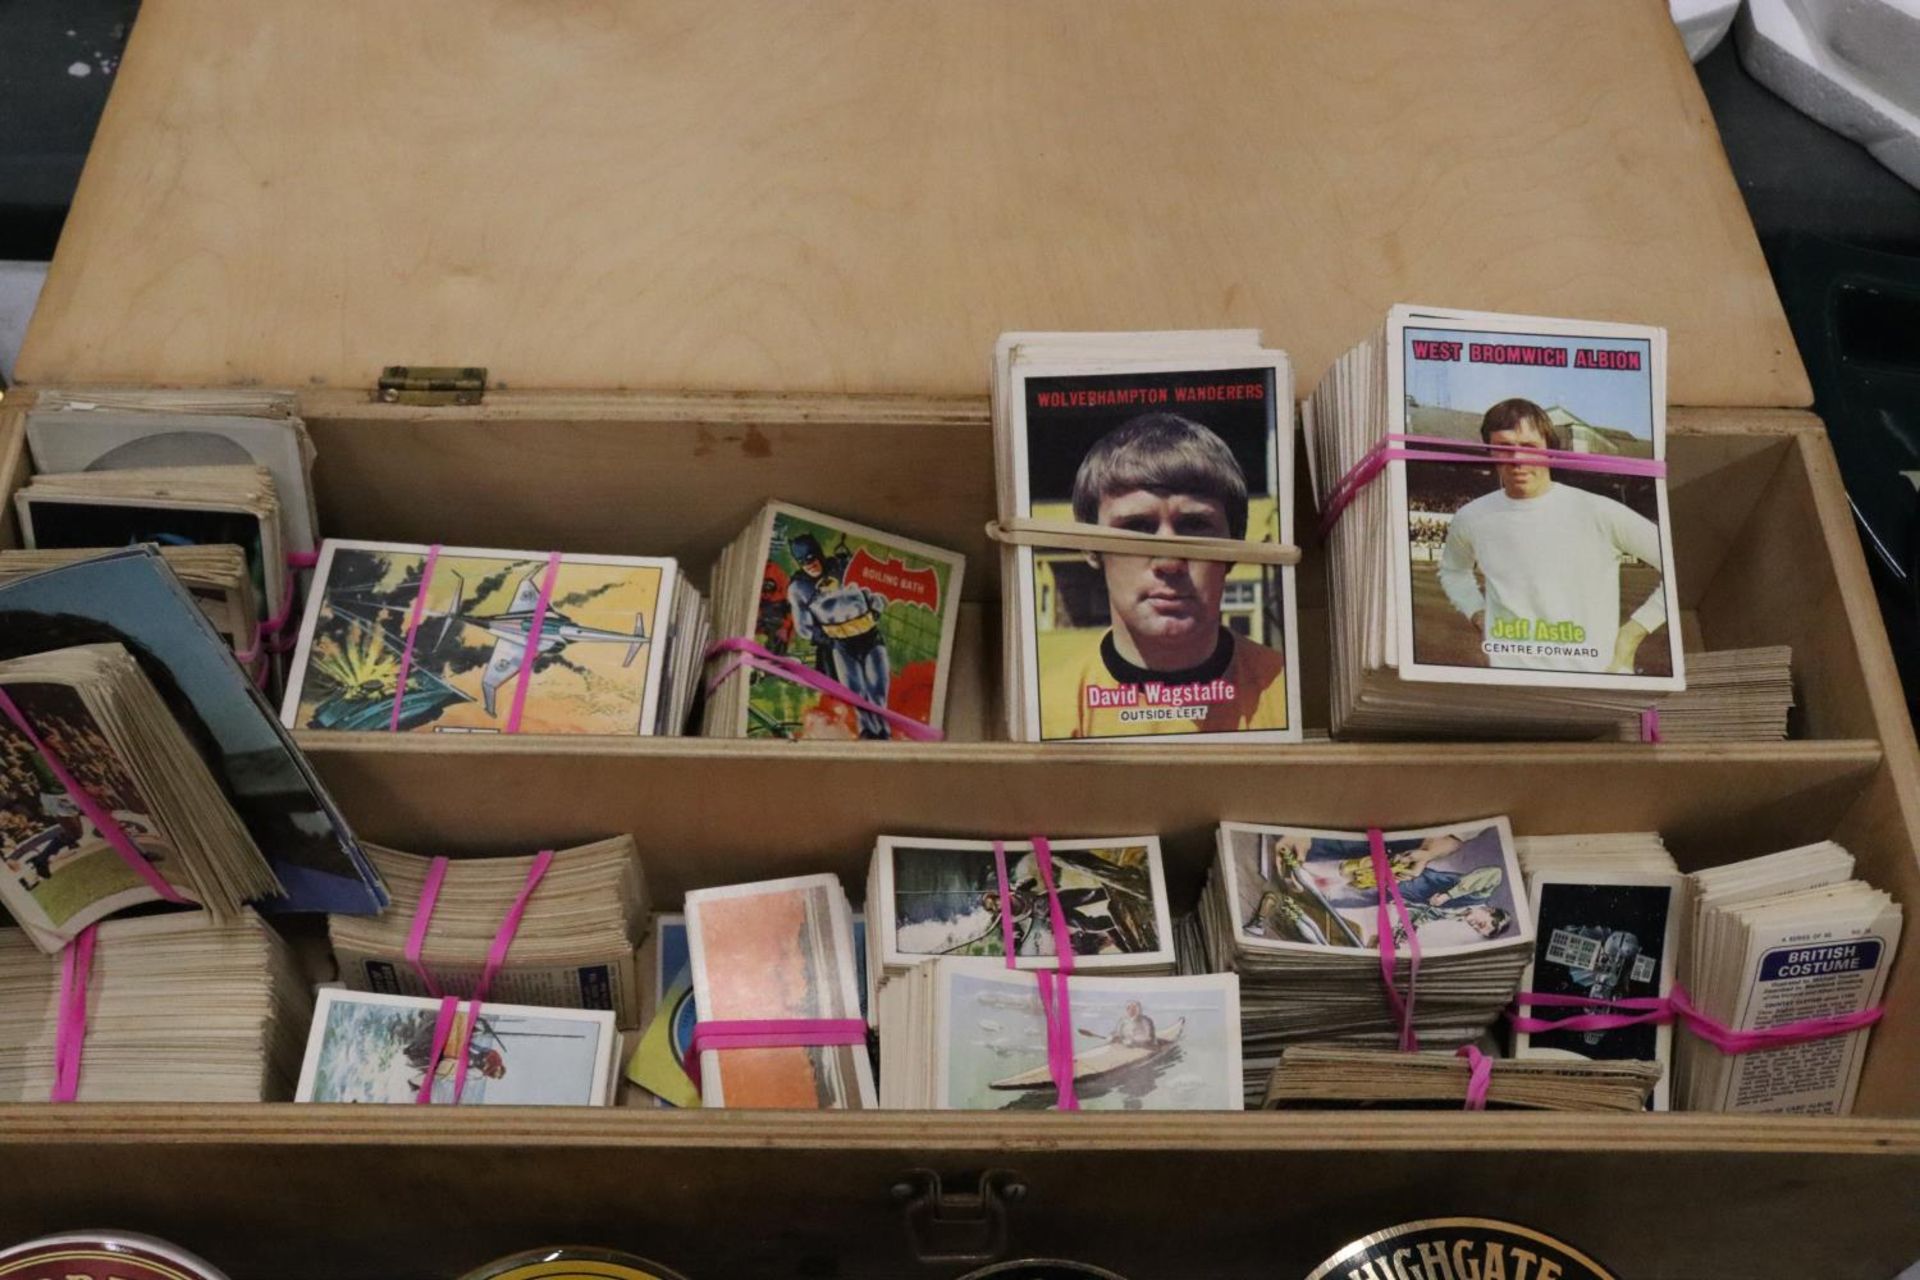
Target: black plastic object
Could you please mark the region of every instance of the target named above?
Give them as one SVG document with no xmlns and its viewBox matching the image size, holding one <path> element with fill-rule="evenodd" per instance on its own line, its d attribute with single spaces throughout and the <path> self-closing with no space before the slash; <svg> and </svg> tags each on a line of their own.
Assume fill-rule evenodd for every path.
<svg viewBox="0 0 1920 1280">
<path fill-rule="evenodd" d="M 1825 420 L 1861 534 L 1912 713 L 1920 711 L 1920 257 L 1851 246 L 1811 236 L 1785 236 L 1770 250 L 1776 281 L 1815 392 L 1815 410 Z"/>
<path fill-rule="evenodd" d="M 50 258 L 138 9 L 138 0 L 5 0 L 0 3 L 0 193 L 0 259 L 42 260 Z"/>
</svg>

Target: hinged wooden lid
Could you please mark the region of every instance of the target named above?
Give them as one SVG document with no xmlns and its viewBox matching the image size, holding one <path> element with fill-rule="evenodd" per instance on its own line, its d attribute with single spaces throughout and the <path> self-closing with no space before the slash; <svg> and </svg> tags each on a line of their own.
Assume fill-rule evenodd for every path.
<svg viewBox="0 0 1920 1280">
<path fill-rule="evenodd" d="M 1705 103 L 1661 0 L 1450 0 L 805 0 L 248 0 L 146 0 L 18 370 L 23 382 L 374 386 L 384 365 L 486 365 L 497 388 L 981 393 L 1000 330 L 1254 325 L 1292 353 L 1304 389 L 1397 300 L 1662 323 L 1672 331 L 1672 400 L 1701 405 L 1804 405 L 1810 391 Z"/>
</svg>

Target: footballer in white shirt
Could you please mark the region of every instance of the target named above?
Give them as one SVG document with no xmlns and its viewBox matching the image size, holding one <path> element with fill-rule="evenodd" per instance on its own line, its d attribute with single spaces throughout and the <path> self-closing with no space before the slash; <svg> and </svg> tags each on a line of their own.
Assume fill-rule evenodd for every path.
<svg viewBox="0 0 1920 1280">
<path fill-rule="evenodd" d="M 1641 643 L 1667 623 L 1665 593 L 1662 583 L 1622 622 L 1620 563 L 1627 556 L 1663 573 L 1658 525 L 1618 501 L 1554 480 L 1547 460 L 1514 454 L 1494 464 L 1501 488 L 1465 504 L 1450 521 L 1438 568 L 1438 577 L 1450 603 L 1473 623 L 1490 665 L 1497 667 L 1632 674 Z M 1545 411 L 1528 399 L 1503 400 L 1486 411 L 1480 430 L 1482 440 L 1492 445 L 1555 448 L 1557 436 Z"/>
</svg>

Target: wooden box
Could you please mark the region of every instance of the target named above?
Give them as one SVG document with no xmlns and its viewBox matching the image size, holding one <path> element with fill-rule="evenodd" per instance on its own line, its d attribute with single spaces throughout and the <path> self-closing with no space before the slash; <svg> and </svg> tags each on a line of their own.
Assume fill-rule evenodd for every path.
<svg viewBox="0 0 1920 1280">
<path fill-rule="evenodd" d="M 837 870 L 857 897 L 875 833 L 1162 832 L 1176 904 L 1192 902 L 1220 818 L 1402 826 L 1505 811 L 1521 832 L 1658 828 L 1695 868 L 1830 835 L 1858 854 L 1863 875 L 1920 909 L 1920 763 L 1838 475 L 1766 272 L 1691 71 L 1659 0 L 1426 5 L 1410 0 L 816 0 L 672 0 L 636 7 L 571 0 L 146 1 L 88 171 L 0 425 L 0 484 L 26 478 L 19 414 L 37 386 L 292 385 L 316 439 L 322 526 L 336 536 L 685 556 L 700 571 L 767 496 L 807 503 L 966 551 L 975 563 L 949 742 L 928 745 L 308 736 L 312 757 L 365 837 L 423 851 L 484 855 L 624 830 L 639 835 L 656 893 L 807 870 Z M 985 366 L 1000 329 L 1256 325 L 1293 354 L 1303 390 L 1397 300 L 1660 322 L 1672 333 L 1671 495 L 1686 626 L 1710 646 L 1792 643 L 1801 697 L 1794 741 L 1743 746 L 1342 744 L 1227 749 L 1043 747 L 995 741 L 997 573 L 980 528 L 993 512 Z M 0 1239 L 105 1222 L 167 1235 L 245 1278 L 453 1277 L 490 1256 L 568 1239 L 625 1246 L 702 1277 L 951 1277 L 985 1254 L 1081 1256 L 1137 1279 L 1298 1276 L 1357 1235 L 1402 1220 L 1461 1213 L 1510 1218 L 1572 1240 L 1630 1277 L 1887 1277 L 1920 1254 L 1920 947 L 1905 950 L 1850 1120 L 1727 1116 L 774 1114 L 264 1107 L 0 1107 L 0 1154 L 18 1189 L 0 1201 Z M 487 365 L 484 403 L 434 409 L 381 404 L 369 392 L 382 365 Z M 1308 723 L 1325 724 L 1325 586 L 1311 545 L 1300 590 Z"/>
</svg>

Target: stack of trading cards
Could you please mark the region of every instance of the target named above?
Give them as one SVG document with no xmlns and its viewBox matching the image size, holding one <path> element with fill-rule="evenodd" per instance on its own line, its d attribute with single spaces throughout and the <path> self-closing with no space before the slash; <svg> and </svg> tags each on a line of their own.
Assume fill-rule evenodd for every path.
<svg viewBox="0 0 1920 1280">
<path fill-rule="evenodd" d="M 1199 912 L 1211 969 L 1240 974 L 1246 1051 L 1256 1097 L 1281 1046 L 1306 1040 L 1388 1047 L 1399 1043 L 1400 1020 L 1384 987 L 1376 873 L 1366 833 L 1229 823 L 1220 824 L 1218 855 L 1203 893 Z M 1417 977 L 1412 973 L 1410 939 L 1398 912 L 1389 910 L 1398 992 L 1414 991 L 1412 1025 L 1422 1042 L 1446 1049 L 1478 1038 L 1513 998 L 1532 949 L 1534 931 L 1507 818 L 1495 817 L 1445 826 L 1384 833 L 1386 855 L 1421 953 Z"/>
<path fill-rule="evenodd" d="M 0 686 L 32 734 L 0 715 L 0 902 L 42 950 L 56 952 L 88 925 L 128 908 L 166 900 L 158 885 L 137 870 L 85 809 L 83 799 L 105 811 L 163 883 L 225 923 L 247 900 L 281 896 L 282 886 L 179 722 L 124 647 L 117 644 L 92 644 L 0 661 Z"/>
<path fill-rule="evenodd" d="M 1878 1007 L 1899 940 L 1903 909 L 1886 893 L 1852 877 L 1853 857 L 1837 844 L 1825 842 L 1694 873 L 1685 982 L 1699 1011 L 1735 1032 L 1763 1030 L 1809 1020 L 1842 1017 Z M 1871 1031 L 1865 1030 L 1742 1056 L 1725 1054 L 1695 1034 L 1682 1037 L 1676 1091 L 1678 1106 L 1690 1110 L 1778 1112 L 1841 1116 L 1850 1112 Z"/>
<path fill-rule="evenodd" d="M 656 1106 L 697 1107 L 702 1104 L 698 1087 L 684 1070 L 698 1016 L 692 993 L 691 960 L 684 913 L 656 913 L 647 937 L 637 955 L 642 982 L 641 1033 L 635 1040 L 626 1068 L 626 1080 L 652 1096 Z M 862 1017 L 869 1016 L 866 916 L 855 912 L 852 917 L 855 962 Z"/>
<path fill-rule="evenodd" d="M 45 474 L 256 465 L 269 470 L 279 506 L 281 540 L 287 552 L 304 555 L 317 549 L 318 527 L 311 477 L 315 450 L 290 393 L 246 390 L 173 391 L 113 388 L 82 391 L 42 391 L 27 418 L 27 438 L 35 471 Z"/>
<path fill-rule="evenodd" d="M 919 965 L 881 989 L 879 1000 L 883 1108 L 1026 1111 L 1053 1108 L 1059 1095 L 1049 1063 L 1048 1023 L 1034 975 L 1008 970 L 999 962 L 976 959 L 942 959 Z M 1238 980 L 1232 975 L 1141 978 L 1075 973 L 1066 996 L 1072 1031 L 1073 1091 L 1082 1110 L 1241 1110 L 1243 1103 Z"/>
<path fill-rule="evenodd" d="M 1582 1015 L 1637 1011 L 1616 1009 L 1606 1002 L 1667 997 L 1676 980 L 1680 958 L 1679 936 L 1686 911 L 1686 883 L 1658 836 L 1650 833 L 1518 838 L 1519 859 L 1526 879 L 1536 934 L 1532 961 L 1522 981 L 1523 992 L 1595 1001 L 1585 1006 L 1537 1005 L 1519 1010 L 1528 1019 L 1556 1023 Z M 1513 1058 L 1651 1063 L 1659 1068 L 1659 1081 L 1650 1100 L 1655 1111 L 1670 1107 L 1671 1026 L 1648 1024 L 1604 1030 L 1514 1030 Z"/>
<path fill-rule="evenodd" d="M 1315 485 L 1324 522 L 1332 609 L 1331 722 L 1334 734 L 1601 736 L 1656 695 L 1686 687 L 1665 482 L 1665 331 L 1649 327 L 1397 306 L 1379 331 L 1334 363 L 1307 404 Z"/>
<path fill-rule="evenodd" d="M 233 544 L 158 545 L 159 557 L 189 592 L 215 628 L 236 651 L 249 651 L 255 646 L 257 628 L 262 617 L 260 601 L 243 548 Z M 0 583 L 115 552 L 116 547 L 27 550 L 0 550 Z"/>
<path fill-rule="evenodd" d="M 821 874 L 693 891 L 686 896 L 685 908 L 694 1002 L 701 1022 L 850 1020 L 862 1016 L 850 907 L 838 876 Z M 702 1102 L 709 1107 L 800 1109 L 866 1109 L 877 1105 L 871 1062 L 864 1044 L 826 1044 L 775 1048 L 701 1049 L 699 1062 Z"/>
<path fill-rule="evenodd" d="M 0 632 L 0 658 L 69 646 L 75 637 L 117 636 L 135 657 L 179 723 L 196 726 L 196 741 L 220 786 L 287 892 L 256 904 L 265 911 L 374 913 L 386 907 L 387 895 L 330 797 L 196 601 L 153 549 L 142 545 L 0 584 L 0 611 L 9 621 Z"/>
<path fill-rule="evenodd" d="M 1640 832 L 1515 836 L 1514 844 L 1523 874 L 1530 882 L 1542 873 L 1602 870 L 1613 872 L 1643 872 L 1657 875 L 1677 872 L 1677 866 L 1660 833 Z"/>
<path fill-rule="evenodd" d="M 476 1020 L 472 1001 L 459 1001 L 438 1054 L 433 1050 L 443 1005 L 441 1000 L 324 988 L 318 992 L 294 1101 L 415 1105 L 431 1073 L 430 1099 L 433 1104 L 611 1106 L 618 1080 L 615 1067 L 620 1041 L 612 1012 L 481 1003 Z M 463 1057 L 466 1070 L 455 1097 Z"/>
<path fill-rule="evenodd" d="M 622 1028 L 641 1025 L 641 982 L 634 955 L 648 924 L 648 898 L 638 850 L 631 836 L 623 835 L 557 852 L 526 905 L 506 961 L 493 980 L 489 995 L 510 1003 L 614 1011 Z M 413 922 L 433 861 L 428 858 L 368 845 L 365 851 L 393 894 L 393 906 L 379 917 L 330 915 L 327 927 L 342 981 L 352 990 L 408 995 L 471 995 L 503 920 L 526 884 L 533 857 L 461 858 L 449 861 L 433 906 L 419 957 L 439 989 L 431 993 L 406 953 Z"/>
<path fill-rule="evenodd" d="M 1422 1109 L 1461 1109 L 1470 1081 L 1469 1062 L 1451 1052 L 1398 1052 L 1318 1044 L 1292 1045 L 1283 1050 L 1265 1093 L 1264 1106 L 1269 1109 L 1389 1106 Z M 1662 1072 L 1657 1064 L 1640 1061 L 1520 1061 L 1492 1058 L 1486 1102 L 1488 1108 L 1589 1112 L 1636 1112 L 1645 1110 Z"/>
<path fill-rule="evenodd" d="M 674 735 L 682 732 L 693 701 L 694 679 L 707 629 L 706 604 L 673 559 L 483 549 L 326 539 L 294 653 L 281 719 L 295 729 L 490 734 Z"/>
<path fill-rule="evenodd" d="M 1013 740 L 1138 740 L 1171 733 L 1200 733 L 1210 742 L 1297 741 L 1302 737 L 1294 569 L 1273 557 L 1228 558 L 1237 543 L 1277 553 L 1293 544 L 1292 380 L 1286 353 L 1264 347 L 1254 329 L 1145 333 L 1007 333 L 996 344 L 993 394 L 999 534 L 1003 541 L 1006 719 Z M 1154 548 L 1153 537 L 1186 538 L 1186 544 Z"/>
<path fill-rule="evenodd" d="M 14 495 L 23 544 L 30 549 L 94 548 L 142 543 L 235 544 L 243 549 L 264 618 L 279 616 L 288 605 L 289 580 L 285 570 L 286 549 L 274 481 L 266 468 L 250 465 L 150 468 L 37 475 Z"/>
<path fill-rule="evenodd" d="M 1736 742 L 1783 741 L 1788 737 L 1790 712 L 1795 704 L 1792 677 L 1792 650 L 1788 645 L 1692 653 L 1687 654 L 1687 689 L 1650 699 L 1660 742 Z M 1620 740 L 1633 741 L 1647 738 L 1647 721 L 1642 715 L 1622 717 L 1615 735 Z"/>
<path fill-rule="evenodd" d="M 1007 911 L 1002 913 L 1000 882 L 993 841 L 883 836 L 876 843 L 868 879 L 868 972 L 882 983 L 933 957 L 1005 957 L 1007 928 L 1013 933 L 1016 968 L 1057 968 L 1059 942 L 1054 935 L 1049 895 L 1031 841 L 1003 841 L 1007 875 Z M 1069 935 L 1074 970 L 1121 974 L 1173 974 L 1176 964 L 1159 839 L 1155 835 L 1049 841 L 1052 879 Z"/>
<path fill-rule="evenodd" d="M 114 921 L 100 925 L 93 946 L 77 1100 L 85 1102 L 283 1102 L 293 1094 L 311 1002 L 292 953 L 279 936 L 248 911 L 223 924 L 197 910 Z M 62 960 L 39 954 L 20 931 L 0 929 L 0 1101 L 46 1101 L 53 1086 L 61 1002 Z"/>
<path fill-rule="evenodd" d="M 778 658 L 789 659 L 838 683 L 868 702 L 936 730 L 943 726 L 965 562 L 962 555 L 816 511 L 771 501 L 722 553 L 711 582 L 717 640 L 748 640 Z M 703 731 L 707 736 L 828 739 L 888 739 L 902 737 L 900 726 L 877 714 L 723 650 L 711 658 L 707 670 L 716 682 L 706 705 Z"/>
</svg>

